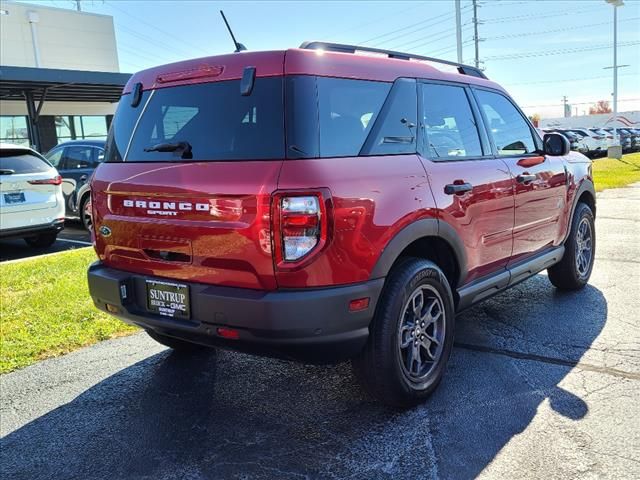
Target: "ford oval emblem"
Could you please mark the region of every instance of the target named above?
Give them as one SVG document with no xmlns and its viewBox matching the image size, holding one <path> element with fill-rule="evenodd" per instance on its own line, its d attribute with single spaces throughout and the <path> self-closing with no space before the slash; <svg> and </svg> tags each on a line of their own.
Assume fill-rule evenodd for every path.
<svg viewBox="0 0 640 480">
<path fill-rule="evenodd" d="M 110 236 L 112 232 L 110 228 L 108 226 L 104 225 L 99 228 L 99 233 L 104 237 L 108 237 Z"/>
</svg>

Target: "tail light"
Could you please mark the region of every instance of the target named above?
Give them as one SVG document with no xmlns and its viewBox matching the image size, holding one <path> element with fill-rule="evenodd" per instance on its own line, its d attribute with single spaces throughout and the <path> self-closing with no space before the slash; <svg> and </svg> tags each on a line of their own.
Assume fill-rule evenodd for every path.
<svg viewBox="0 0 640 480">
<path fill-rule="evenodd" d="M 304 259 L 308 258 L 311 254 L 319 251 L 326 242 L 328 232 L 327 209 L 327 196 L 323 192 L 303 193 L 280 193 L 275 195 L 274 199 L 273 226 L 276 263 L 280 266 L 293 266 Z"/>
<path fill-rule="evenodd" d="M 61 185 L 62 181 L 62 177 L 59 175 L 52 178 L 46 179 L 36 180 L 32 180 L 28 181 L 29 184 L 36 185 Z"/>
</svg>

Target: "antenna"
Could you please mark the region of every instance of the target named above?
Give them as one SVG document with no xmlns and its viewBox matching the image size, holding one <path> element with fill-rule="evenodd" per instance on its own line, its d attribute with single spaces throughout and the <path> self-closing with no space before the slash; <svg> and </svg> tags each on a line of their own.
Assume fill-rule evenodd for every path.
<svg viewBox="0 0 640 480">
<path fill-rule="evenodd" d="M 235 53 L 247 50 L 247 48 L 241 43 L 237 42 L 235 37 L 227 20 L 223 11 L 221 10 L 220 9 L 220 13 L 222 17 L 236 48 Z"/>
</svg>

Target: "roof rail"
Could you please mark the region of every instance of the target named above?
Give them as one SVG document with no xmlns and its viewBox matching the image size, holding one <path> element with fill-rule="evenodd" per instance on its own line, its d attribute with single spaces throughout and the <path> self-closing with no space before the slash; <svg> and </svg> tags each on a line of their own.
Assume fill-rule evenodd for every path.
<svg viewBox="0 0 640 480">
<path fill-rule="evenodd" d="M 318 50 L 322 50 L 345 53 L 354 53 L 361 51 L 384 54 L 391 58 L 405 60 L 409 60 L 413 59 L 427 61 L 454 66 L 460 74 L 478 77 L 479 78 L 487 79 L 486 75 L 478 68 L 460 63 L 429 57 L 394 51 L 362 46 L 315 41 L 308 41 L 301 44 L 299 48 L 303 49 Z"/>
</svg>

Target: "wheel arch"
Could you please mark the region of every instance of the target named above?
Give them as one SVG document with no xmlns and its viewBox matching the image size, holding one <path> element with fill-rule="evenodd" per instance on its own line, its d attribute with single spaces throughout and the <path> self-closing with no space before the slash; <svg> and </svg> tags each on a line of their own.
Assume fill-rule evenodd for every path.
<svg viewBox="0 0 640 480">
<path fill-rule="evenodd" d="M 580 203 L 584 203 L 590 207 L 595 219 L 596 215 L 596 194 L 593 182 L 589 179 L 583 179 L 579 185 L 575 194 L 571 210 L 571 214 L 569 218 L 569 224 L 567 229 L 567 233 L 565 237 L 565 242 L 571 231 L 576 207 Z"/>
<path fill-rule="evenodd" d="M 407 226 L 397 233 L 389 242 L 378 259 L 371 273 L 370 279 L 385 277 L 396 263 L 402 258 L 409 256 L 431 260 L 441 268 L 449 281 L 452 291 L 455 291 L 467 275 L 467 260 L 463 242 L 454 229 L 447 223 L 432 218 L 417 221 Z"/>
</svg>

